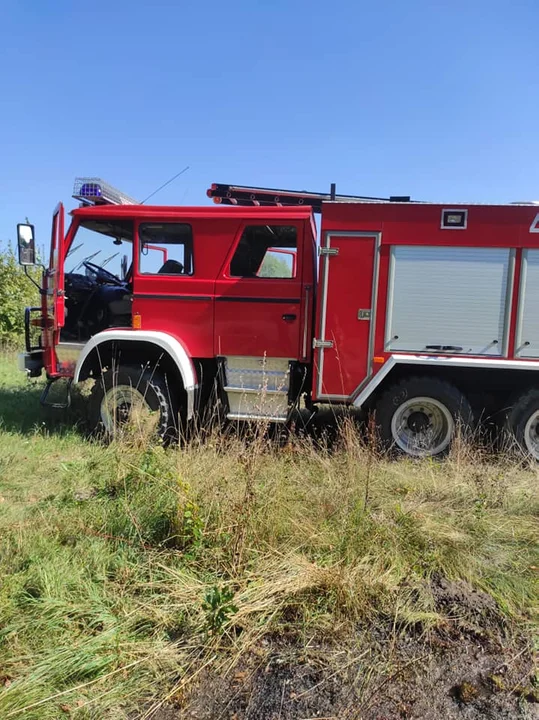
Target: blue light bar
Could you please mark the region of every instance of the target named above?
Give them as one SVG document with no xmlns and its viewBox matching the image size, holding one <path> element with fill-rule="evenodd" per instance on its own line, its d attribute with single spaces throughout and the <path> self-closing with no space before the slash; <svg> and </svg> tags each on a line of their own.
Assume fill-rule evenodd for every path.
<svg viewBox="0 0 539 720">
<path fill-rule="evenodd" d="M 139 204 L 137 201 L 123 193 L 99 178 L 84 177 L 75 179 L 73 197 L 85 205 L 103 205 L 107 204 L 114 205 L 128 205 Z"/>
<path fill-rule="evenodd" d="M 102 196 L 101 186 L 96 183 L 84 183 L 80 189 L 80 197 L 87 198 L 101 198 Z"/>
</svg>

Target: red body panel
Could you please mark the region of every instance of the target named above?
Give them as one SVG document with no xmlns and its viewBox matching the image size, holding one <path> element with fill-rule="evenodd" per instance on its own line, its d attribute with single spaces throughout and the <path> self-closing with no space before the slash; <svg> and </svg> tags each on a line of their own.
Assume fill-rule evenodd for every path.
<svg viewBox="0 0 539 720">
<path fill-rule="evenodd" d="M 214 306 L 215 282 L 240 223 L 240 219 L 233 217 L 222 217 L 215 221 L 210 218 L 196 217 L 183 212 L 174 219 L 190 221 L 193 231 L 195 263 L 195 271 L 192 276 L 176 275 L 146 275 L 139 272 L 138 239 L 134 243 L 133 312 L 140 315 L 142 329 L 160 330 L 169 333 L 178 339 L 192 358 L 214 358 Z M 152 221 L 164 221 L 170 218 L 162 214 L 153 214 Z"/>
<path fill-rule="evenodd" d="M 80 223 L 86 219 L 134 219 L 135 237 L 133 251 L 133 285 L 132 312 L 139 316 L 141 330 L 162 330 L 178 339 L 192 358 L 212 358 L 219 354 L 240 355 L 264 355 L 299 359 L 305 347 L 302 359 L 308 359 L 311 340 L 311 319 L 305 314 L 312 312 L 313 263 L 315 240 L 313 233 L 312 214 L 309 208 L 292 208 L 164 207 L 123 205 L 78 208 L 72 212 L 73 221 L 62 249 L 62 273 L 66 256 Z M 298 229 L 298 251 L 293 263 L 296 273 L 294 279 L 252 278 L 230 278 L 226 270 L 245 224 L 279 224 L 296 225 Z M 195 264 L 194 275 L 176 275 L 142 274 L 139 267 L 138 224 L 149 220 L 156 222 L 190 222 L 193 232 Z M 46 364 L 49 375 L 56 375 L 60 371 L 51 355 Z M 305 293 L 305 283 L 310 289 Z M 305 294 L 308 304 L 305 308 Z"/>
<path fill-rule="evenodd" d="M 215 328 L 214 355 L 234 355 L 280 357 L 294 359 L 300 358 L 300 332 L 304 308 L 302 292 L 303 280 L 301 273 L 303 262 L 305 237 L 307 250 L 310 255 L 313 239 L 308 235 L 309 223 L 289 220 L 289 224 L 297 227 L 298 247 L 295 278 L 240 278 L 230 277 L 229 266 L 245 225 L 254 223 L 250 220 L 241 225 L 215 285 Z M 270 217 L 265 223 L 275 223 L 275 219 Z"/>
<path fill-rule="evenodd" d="M 520 285 L 522 266 L 522 248 L 518 248 L 516 251 L 515 264 L 515 272 L 511 304 L 510 330 L 508 352 L 509 357 L 514 357 L 516 349 L 515 347 L 516 333 L 516 329 L 518 320 L 519 304 Z"/>
<path fill-rule="evenodd" d="M 250 279 L 243 279 L 236 281 L 222 279 L 216 283 L 215 314 L 215 333 L 214 352 L 215 356 L 230 355 L 281 357 L 295 359 L 299 358 L 301 303 L 301 281 L 297 280 L 292 285 L 283 286 L 284 281 L 269 280 L 262 289 L 255 286 L 256 280 Z"/>
<path fill-rule="evenodd" d="M 403 203 L 328 203 L 323 206 L 322 231 L 374 231 L 383 233 L 382 244 L 475 246 L 496 247 L 539 247 L 538 236 L 528 231 L 539 210 L 539 206 L 505 205 L 483 205 Z M 445 208 L 469 210 L 466 230 L 442 230 L 440 226 L 441 212 Z"/>
<path fill-rule="evenodd" d="M 539 210 L 537 206 L 437 205 L 415 203 L 355 203 L 333 202 L 322 205 L 322 246 L 330 234 L 332 247 L 339 247 L 339 256 L 321 257 L 318 281 L 315 277 L 315 231 L 310 207 L 164 207 L 133 205 L 88 207 L 73 211 L 73 224 L 64 243 L 62 215 L 57 214 L 52 238 L 51 269 L 56 271 L 44 280 L 53 293 L 45 298 L 44 307 L 55 326 L 45 329 L 45 363 L 49 375 L 61 374 L 54 351 L 63 321 L 63 271 L 65 258 L 79 223 L 86 218 L 108 218 L 133 219 L 135 226 L 132 311 L 140 317 L 141 329 L 165 331 L 179 340 L 192 358 L 212 358 L 222 355 L 270 356 L 296 359 L 307 364 L 312 363 L 312 337 L 334 342 L 334 347 L 314 352 L 313 399 L 352 400 L 359 386 L 380 368 L 388 354 L 384 348 L 390 251 L 392 245 L 467 246 L 515 248 L 516 253 L 509 335 L 509 358 L 514 355 L 522 248 L 539 248 L 539 234 L 530 231 Z M 229 263 L 245 225 L 282 223 L 298 227 L 298 245 L 294 278 L 230 277 Z M 138 260 L 138 223 L 148 221 L 190 222 L 193 230 L 195 266 L 193 275 L 141 275 Z M 442 209 L 468 210 L 466 229 L 440 229 Z M 371 311 L 373 319 L 358 317 L 358 310 Z M 324 262 L 330 270 L 324 287 Z"/>
<path fill-rule="evenodd" d="M 52 224 L 49 268 L 44 277 L 44 287 L 45 293 L 42 300 L 44 323 L 43 341 L 45 367 L 49 375 L 67 375 L 58 364 L 55 349 L 59 341 L 60 331 L 63 326 L 65 317 L 64 278 L 65 245 L 64 226 L 64 208 L 61 202 L 54 211 Z"/>
<path fill-rule="evenodd" d="M 376 314 L 372 354 L 378 361 L 371 366 L 374 374 L 383 366 L 381 360 L 390 356 L 384 348 L 386 325 L 390 251 L 391 246 L 404 245 L 516 248 L 516 257 L 511 312 L 509 340 L 509 357 L 514 357 L 515 331 L 517 319 L 522 248 L 539 248 L 539 234 L 529 232 L 539 212 L 539 207 L 522 205 L 504 206 L 449 204 L 441 205 L 397 203 L 325 203 L 322 209 L 322 243 L 328 234 L 363 232 L 380 233 L 381 242 L 378 263 L 378 284 L 375 306 Z M 326 301 L 323 286 L 318 289 L 316 336 L 320 331 L 320 319 L 323 304 L 327 302 L 327 315 L 332 320 L 325 339 L 335 338 L 337 347 L 316 352 L 313 379 L 313 399 L 323 399 L 328 396 L 336 400 L 351 399 L 364 378 L 364 365 L 361 353 L 356 357 L 356 336 L 363 331 L 349 319 L 350 313 L 348 306 L 352 301 L 358 307 L 355 274 L 351 273 L 347 283 L 343 285 L 342 269 L 338 269 L 341 256 L 329 258 L 330 265 L 335 264 L 336 272 L 331 271 Z M 441 213 L 444 208 L 468 210 L 467 229 L 441 229 Z M 323 381 L 320 385 L 320 356 L 324 356 Z M 363 277 L 366 268 L 356 263 L 357 275 Z M 324 259 L 321 258 L 319 278 L 321 278 Z M 333 377 L 329 377 L 329 368 L 333 368 Z M 342 240 L 338 249 L 345 247 Z M 365 261 L 368 265 L 370 261 L 366 254 Z"/>
<path fill-rule="evenodd" d="M 325 396 L 348 398 L 371 372 L 371 364 L 369 356 L 369 344 L 371 320 L 367 318 L 359 320 L 357 315 L 360 310 L 371 312 L 376 236 L 339 235 L 330 233 L 330 247 L 338 248 L 338 256 L 327 256 L 321 277 L 323 282 L 332 288 L 338 288 L 339 292 L 329 292 L 325 306 L 325 319 L 322 315 L 322 307 L 319 307 L 316 326 L 323 338 L 333 343 L 333 348 L 324 350 L 323 359 L 318 353 L 316 373 L 320 377 L 316 395 L 321 398 Z"/>
</svg>

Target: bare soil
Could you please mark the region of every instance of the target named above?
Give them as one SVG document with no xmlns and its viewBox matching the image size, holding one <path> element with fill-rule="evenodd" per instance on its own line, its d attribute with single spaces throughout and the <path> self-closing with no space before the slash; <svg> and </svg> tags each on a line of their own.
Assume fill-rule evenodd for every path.
<svg viewBox="0 0 539 720">
<path fill-rule="evenodd" d="M 462 582 L 450 582 L 442 578 L 434 578 L 432 588 L 436 609 L 447 619 L 433 631 L 411 626 L 397 635 L 389 622 L 387 627 L 359 628 L 354 646 L 330 640 L 304 642 L 295 637 L 278 636 L 266 638 L 223 677 L 210 670 L 201 675 L 197 686 L 191 688 L 189 696 L 179 699 L 176 705 L 168 704 L 152 717 L 156 720 L 314 720 L 506 720 L 539 718 L 539 691 L 530 639 L 515 634 L 503 621 L 492 598 Z"/>
</svg>

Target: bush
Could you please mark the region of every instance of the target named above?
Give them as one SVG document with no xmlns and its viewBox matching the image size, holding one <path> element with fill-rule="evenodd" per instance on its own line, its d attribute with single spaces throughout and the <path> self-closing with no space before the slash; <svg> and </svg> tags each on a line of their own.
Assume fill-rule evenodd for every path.
<svg viewBox="0 0 539 720">
<path fill-rule="evenodd" d="M 23 268 L 19 266 L 11 244 L 4 248 L 0 248 L 0 346 L 13 346 L 21 344 L 24 331 L 24 310 L 26 306 L 37 306 L 39 302 L 39 294 L 36 288 L 25 274 Z M 40 284 L 40 270 L 32 268 L 29 272 L 30 276 Z"/>
</svg>

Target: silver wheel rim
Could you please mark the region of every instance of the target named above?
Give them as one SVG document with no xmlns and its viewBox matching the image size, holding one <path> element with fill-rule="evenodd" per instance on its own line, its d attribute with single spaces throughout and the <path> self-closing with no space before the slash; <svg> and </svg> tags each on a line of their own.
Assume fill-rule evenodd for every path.
<svg viewBox="0 0 539 720">
<path fill-rule="evenodd" d="M 454 431 L 455 424 L 452 415 L 446 406 L 434 398 L 426 397 L 415 397 L 406 401 L 396 409 L 391 421 L 391 432 L 394 443 L 407 454 L 416 457 L 434 456 L 444 451 L 450 444 Z"/>
<path fill-rule="evenodd" d="M 539 460 L 539 411 L 536 411 L 531 415 L 526 424 L 524 432 L 524 441 L 527 451 L 537 460 Z"/>
<path fill-rule="evenodd" d="M 120 427 L 133 420 L 137 420 L 150 415 L 151 409 L 142 392 L 130 385 L 118 385 L 106 391 L 101 402 L 100 409 L 100 418 L 106 432 L 112 434 Z M 124 414 L 123 418 L 120 416 Z"/>
</svg>

